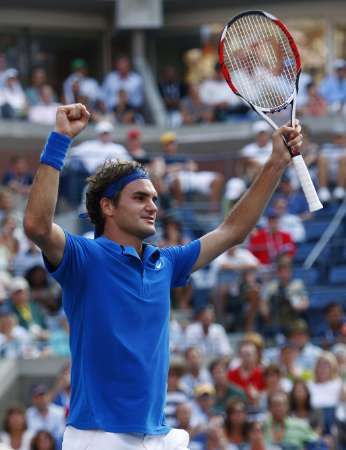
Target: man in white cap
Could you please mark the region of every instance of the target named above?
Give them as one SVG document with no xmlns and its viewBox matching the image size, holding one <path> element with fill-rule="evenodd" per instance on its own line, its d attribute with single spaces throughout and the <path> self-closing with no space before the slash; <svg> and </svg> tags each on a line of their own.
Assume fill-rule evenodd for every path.
<svg viewBox="0 0 346 450">
<path fill-rule="evenodd" d="M 258 121 L 253 124 L 252 131 L 256 140 L 248 144 L 242 149 L 240 154 L 243 159 L 245 174 L 250 181 L 255 178 L 256 175 L 270 157 L 272 151 L 271 130 L 270 126 L 264 121 Z"/>
<path fill-rule="evenodd" d="M 100 121 L 95 125 L 96 139 L 85 141 L 71 149 L 70 158 L 69 157 L 72 168 L 76 159 L 83 163 L 84 167 L 89 174 L 94 173 L 97 168 L 104 163 L 104 161 L 108 159 L 113 160 L 133 160 L 124 146 L 113 142 L 114 125 L 107 121 Z"/>
<path fill-rule="evenodd" d="M 129 161 L 133 159 L 128 152 L 125 147 L 120 144 L 113 142 L 114 125 L 107 121 L 100 121 L 95 126 L 96 139 L 87 140 L 71 148 L 66 164 L 63 175 L 62 182 L 61 194 L 71 206 L 75 206 L 79 205 L 82 198 L 82 194 L 86 183 L 86 178 L 94 173 L 98 167 L 102 165 L 107 160 Z"/>
<path fill-rule="evenodd" d="M 0 89 L 0 106 L 1 116 L 7 119 L 22 118 L 26 115 L 26 111 L 27 105 L 25 94 L 23 89 L 18 78 L 18 69 L 10 68 L 5 71 L 2 76 L 3 85 Z"/>
</svg>

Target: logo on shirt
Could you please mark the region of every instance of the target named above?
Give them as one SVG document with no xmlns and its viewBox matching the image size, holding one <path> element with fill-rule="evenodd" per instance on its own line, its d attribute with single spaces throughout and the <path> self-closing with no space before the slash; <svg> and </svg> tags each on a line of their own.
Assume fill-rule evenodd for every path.
<svg viewBox="0 0 346 450">
<path fill-rule="evenodd" d="M 160 260 L 158 260 L 155 265 L 155 269 L 158 270 L 162 269 L 163 265 L 162 261 Z"/>
</svg>

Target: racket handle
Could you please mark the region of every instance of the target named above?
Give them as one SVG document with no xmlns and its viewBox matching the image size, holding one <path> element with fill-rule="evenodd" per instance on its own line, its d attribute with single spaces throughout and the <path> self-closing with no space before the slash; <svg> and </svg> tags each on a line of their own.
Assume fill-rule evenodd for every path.
<svg viewBox="0 0 346 450">
<path fill-rule="evenodd" d="M 308 170 L 302 155 L 297 155 L 292 158 L 300 183 L 307 201 L 310 212 L 313 212 L 323 208 L 323 206 L 319 199 Z"/>
</svg>

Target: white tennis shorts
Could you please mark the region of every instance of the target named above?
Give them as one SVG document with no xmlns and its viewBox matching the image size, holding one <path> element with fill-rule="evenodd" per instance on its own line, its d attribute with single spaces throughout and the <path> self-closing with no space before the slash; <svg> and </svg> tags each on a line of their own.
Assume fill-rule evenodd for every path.
<svg viewBox="0 0 346 450">
<path fill-rule="evenodd" d="M 189 436 L 185 430 L 177 429 L 173 429 L 166 435 L 153 436 L 137 434 L 112 433 L 99 430 L 80 430 L 68 425 L 65 431 L 63 439 L 62 450 L 188 450 Z"/>
</svg>

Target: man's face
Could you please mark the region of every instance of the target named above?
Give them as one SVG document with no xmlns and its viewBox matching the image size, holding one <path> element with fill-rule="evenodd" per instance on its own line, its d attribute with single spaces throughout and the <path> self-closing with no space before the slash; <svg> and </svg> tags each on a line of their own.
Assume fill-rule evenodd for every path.
<svg viewBox="0 0 346 450">
<path fill-rule="evenodd" d="M 286 397 L 283 393 L 282 395 L 276 394 L 272 399 L 270 406 L 270 411 L 274 419 L 274 420 L 281 421 L 285 418 L 288 412 L 288 402 Z"/>
<path fill-rule="evenodd" d="M 240 353 L 241 365 L 246 368 L 251 368 L 256 366 L 257 360 L 257 354 L 256 347 L 251 344 L 247 344 L 242 346 L 239 353 Z"/>
<path fill-rule="evenodd" d="M 177 141 L 170 141 L 164 145 L 164 153 L 167 155 L 175 155 L 177 152 Z"/>
<path fill-rule="evenodd" d="M 124 57 L 123 57 L 119 59 L 118 60 L 116 63 L 116 68 L 120 74 L 124 76 L 128 74 L 130 70 L 130 64 L 128 58 Z"/>
<path fill-rule="evenodd" d="M 26 305 L 29 299 L 29 291 L 26 289 L 18 289 L 12 293 L 11 298 L 13 302 L 16 306 L 21 306 Z"/>
<path fill-rule="evenodd" d="M 208 308 L 207 308 L 201 313 L 200 317 L 200 321 L 203 326 L 207 328 L 213 323 L 214 319 L 214 314 L 212 310 Z"/>
<path fill-rule="evenodd" d="M 191 406 L 190 405 L 186 403 L 182 403 L 182 404 L 177 405 L 176 412 L 176 416 L 178 423 L 182 426 L 188 426 L 190 422 L 192 414 Z"/>
<path fill-rule="evenodd" d="M 47 394 L 41 393 L 32 396 L 32 404 L 40 411 L 45 409 L 48 405 L 48 398 Z"/>
<path fill-rule="evenodd" d="M 266 146 L 270 140 L 271 136 L 270 136 L 269 132 L 263 131 L 261 132 L 259 132 L 256 136 L 256 141 L 259 146 L 262 147 Z"/>
<path fill-rule="evenodd" d="M 213 368 L 212 375 L 214 383 L 215 384 L 221 383 L 225 381 L 226 380 L 227 382 L 227 372 L 223 364 L 218 364 Z"/>
<path fill-rule="evenodd" d="M 339 306 L 335 306 L 330 308 L 327 314 L 327 319 L 330 324 L 335 326 L 340 324 L 342 322 L 343 312 L 341 307 Z"/>
<path fill-rule="evenodd" d="M 156 233 L 155 224 L 158 208 L 156 205 L 157 197 L 157 193 L 151 181 L 146 179 L 140 179 L 132 182 L 125 186 L 121 193 L 118 203 L 114 208 L 114 212 L 111 217 L 105 219 L 109 221 L 113 221 L 118 229 L 125 234 L 131 235 L 142 240 Z"/>
</svg>

